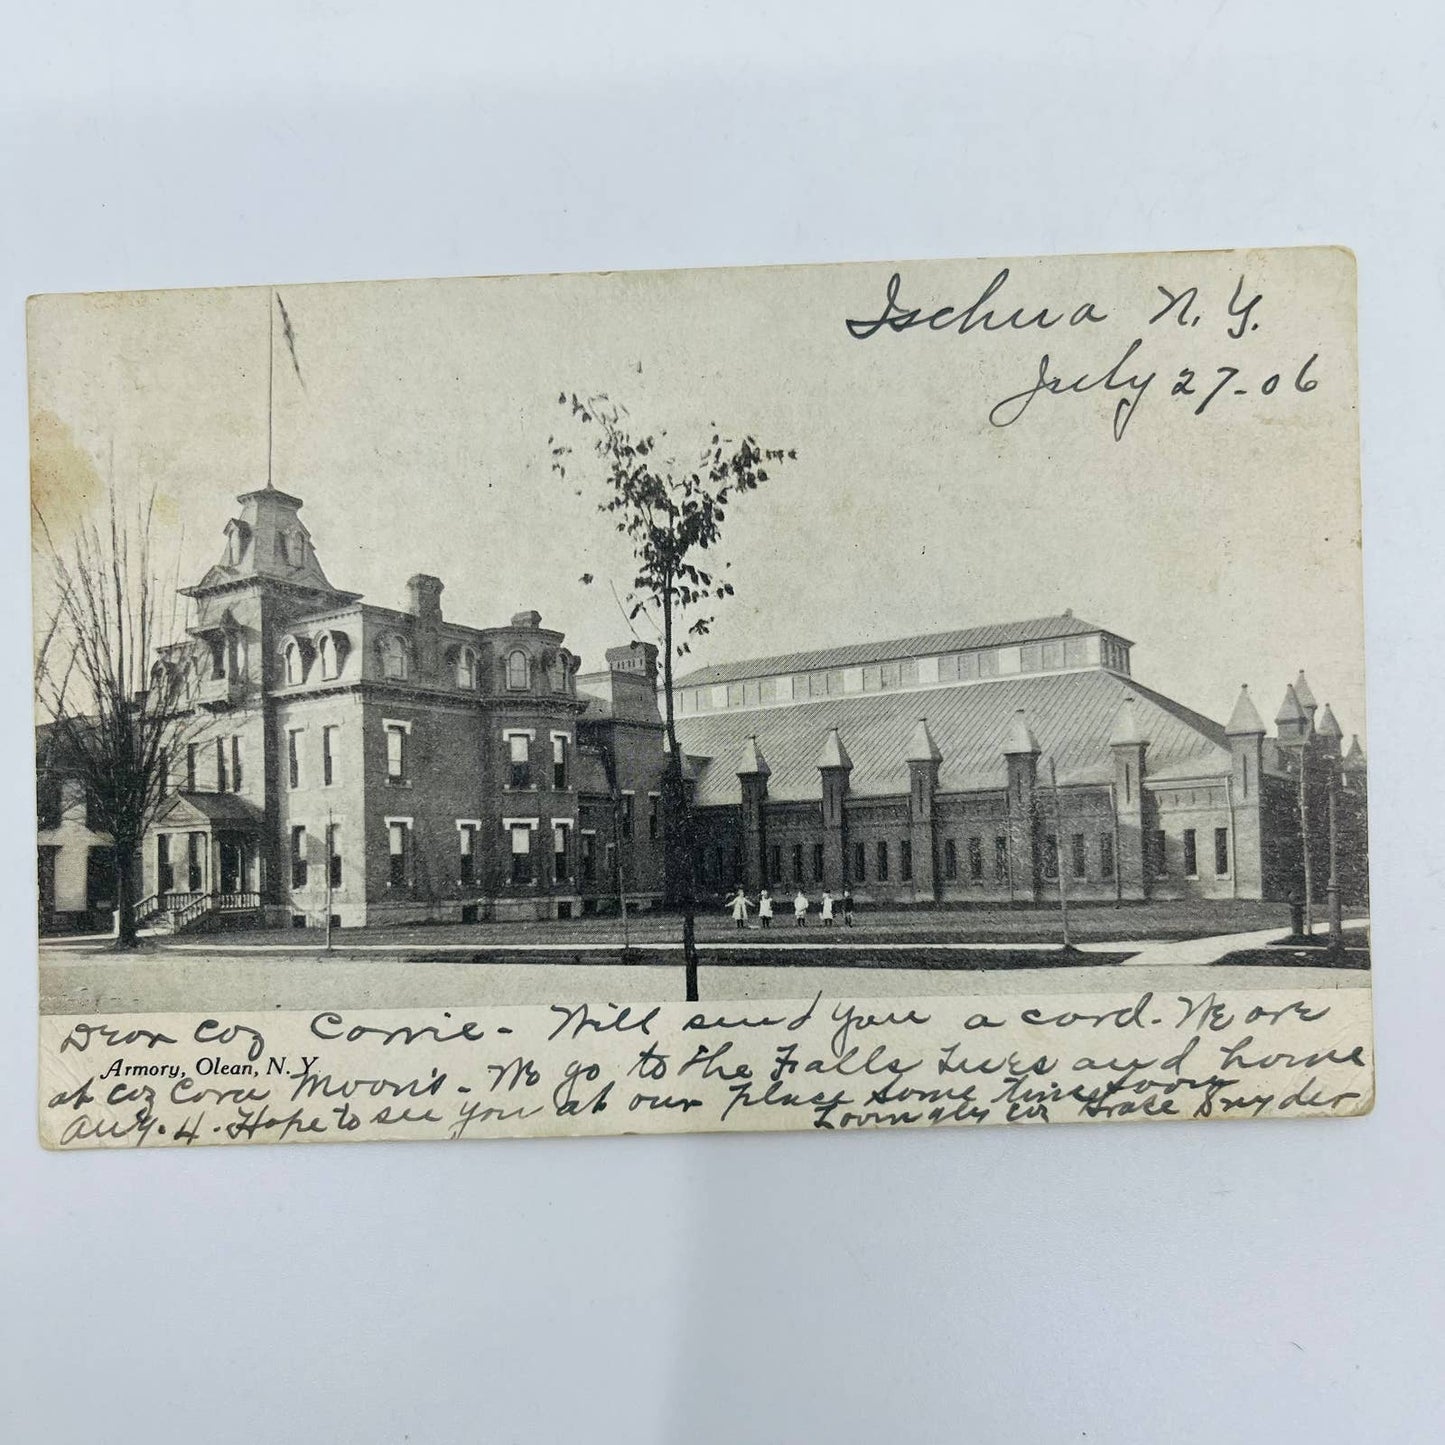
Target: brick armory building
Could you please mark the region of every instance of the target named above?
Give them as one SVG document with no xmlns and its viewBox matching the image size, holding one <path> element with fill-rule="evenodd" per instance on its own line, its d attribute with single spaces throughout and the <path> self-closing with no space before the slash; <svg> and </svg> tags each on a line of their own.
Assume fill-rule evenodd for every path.
<svg viewBox="0 0 1445 1445">
<path fill-rule="evenodd" d="M 378 607 L 330 584 L 300 516 L 301 500 L 267 486 L 239 497 L 240 513 L 226 524 L 224 555 L 196 585 L 182 589 L 194 612 L 186 641 L 166 650 L 158 666 L 191 668 L 194 715 L 180 756 L 169 758 L 170 791 L 143 845 L 143 915 L 182 924 L 217 910 L 299 925 L 403 922 L 570 916 L 624 889 L 642 904 L 661 897 L 663 870 L 660 800 L 664 752 L 655 692 L 656 650 L 640 644 L 609 650 L 605 670 L 589 674 L 535 611 L 518 612 L 506 626 L 476 628 L 444 616 L 441 580 L 422 574 L 409 579 L 405 609 Z"/>
<path fill-rule="evenodd" d="M 188 589 L 192 625 L 156 666 L 187 669 L 193 713 L 180 755 L 169 758 L 169 791 L 143 844 L 141 916 L 185 924 L 218 913 L 303 925 L 567 917 L 627 898 L 643 906 L 662 901 L 683 863 L 666 857 L 656 648 L 639 643 L 607 650 L 604 669 L 589 673 L 534 611 L 518 612 L 505 627 L 475 628 L 445 617 L 439 578 L 412 576 L 404 609 L 378 607 L 329 583 L 293 496 L 268 487 L 241 495 L 218 562 Z M 1054 896 L 1061 867 L 1069 893 L 1081 899 L 1283 897 L 1302 888 L 1302 837 L 1308 832 L 1316 896 L 1325 892 L 1332 790 L 1346 898 L 1365 894 L 1365 762 L 1357 742 L 1342 756 L 1340 727 L 1301 677 L 1286 690 L 1271 737 L 1245 690 L 1223 727 L 1134 680 L 1129 640 L 1067 614 L 1033 621 L 712 667 L 681 678 L 675 700 L 696 824 L 695 874 L 704 897 L 721 898 L 738 886 L 851 890 L 862 902 L 1033 902 Z M 42 729 L 39 757 L 41 924 L 49 932 L 93 922 L 114 904 L 108 841 L 86 824 L 84 799 Z"/>
<path fill-rule="evenodd" d="M 1030 621 L 709 667 L 680 679 L 678 702 L 698 818 L 700 879 L 705 890 L 850 888 L 860 901 L 1029 903 L 1056 896 L 1061 868 L 1069 896 L 1093 900 L 1282 898 L 1303 889 L 1303 837 L 1308 836 L 1315 896 L 1323 899 L 1328 875 L 1330 791 L 1334 791 L 1343 897 L 1362 901 L 1366 890 L 1366 764 L 1356 739 L 1342 756 L 1340 728 L 1329 707 L 1318 708 L 1303 674 L 1286 688 L 1271 737 L 1245 688 L 1222 726 L 1142 685 L 1131 676 L 1131 642 L 1069 614 Z"/>
</svg>

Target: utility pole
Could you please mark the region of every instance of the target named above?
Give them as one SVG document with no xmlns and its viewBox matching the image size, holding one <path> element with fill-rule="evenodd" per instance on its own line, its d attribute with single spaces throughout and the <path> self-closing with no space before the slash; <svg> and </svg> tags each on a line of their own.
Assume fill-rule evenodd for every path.
<svg viewBox="0 0 1445 1445">
<path fill-rule="evenodd" d="M 1313 883 L 1309 828 L 1309 814 L 1307 788 L 1307 762 L 1309 739 L 1301 740 L 1299 758 L 1299 801 L 1303 863 L 1304 907 L 1304 932 L 1306 936 L 1313 936 Z"/>
<path fill-rule="evenodd" d="M 1337 951 L 1343 949 L 1342 922 L 1338 867 L 1338 840 L 1337 803 L 1339 772 L 1338 761 L 1332 758 L 1329 765 L 1328 782 L 1328 851 L 1329 869 L 1327 889 L 1330 949 Z"/>
<path fill-rule="evenodd" d="M 1050 787 L 1054 805 L 1055 833 L 1055 858 L 1057 882 L 1059 897 L 1063 948 L 1067 951 L 1071 949 L 1065 879 L 1063 818 L 1054 759 L 1050 755 L 1049 764 Z"/>
<path fill-rule="evenodd" d="M 333 885 L 333 854 L 334 842 L 332 809 L 328 807 L 324 844 L 326 877 L 325 898 L 326 921 L 325 926 L 325 951 L 329 954 L 332 950 Z"/>
</svg>

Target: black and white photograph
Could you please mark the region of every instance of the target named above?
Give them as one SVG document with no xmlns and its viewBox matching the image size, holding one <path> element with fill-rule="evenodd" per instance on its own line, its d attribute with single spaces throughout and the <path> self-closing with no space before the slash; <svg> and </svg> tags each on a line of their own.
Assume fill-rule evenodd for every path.
<svg viewBox="0 0 1445 1445">
<path fill-rule="evenodd" d="M 11 645 L 0 904 L 0 1439 L 59 1445 L 503 1445 L 912 1445 L 1433 1445 L 1445 1435 L 1439 948 L 1445 782 L 1431 744 L 1445 710 L 1440 605 L 1445 11 L 1426 4 L 863 3 L 259 0 L 242 7 L 37 0 L 8 12 L 0 58 L 0 467 L 10 479 L 0 589 Z"/>
<path fill-rule="evenodd" d="M 542 1076 L 464 1129 L 591 1126 L 619 1100 L 658 1127 L 899 1124 L 1362 1111 L 1370 1104 L 1368 870 L 1352 259 L 1331 249 L 497 279 L 36 299 L 31 307 L 36 576 L 41 1003 L 68 1067 L 43 1112 L 59 1143 L 176 1141 L 145 1103 L 123 1126 L 95 1111 L 87 1068 L 137 1014 L 533 1007 L 556 1017 L 545 1044 L 636 1040 L 646 1061 L 585 1091 Z M 332 1076 L 248 1031 L 256 1058 L 107 1047 L 101 1079 L 274 1067 L 284 1083 L 219 1091 L 237 1118 L 203 1142 L 335 1134 L 301 1108 Z M 1161 1052 L 1058 1066 L 1054 1053 L 975 1051 L 915 1001 L 939 997 L 992 1031 L 1081 993 L 1058 1017 L 1147 1021 Z M 772 1050 L 768 1065 L 687 1035 L 737 1031 Z M 663 1049 L 651 1008 L 681 1001 L 682 1031 Z M 404 1117 L 385 1105 L 383 1134 L 457 1119 Z M 784 1014 L 802 1034 L 796 1059 L 772 1038 Z M 1262 1009 L 1280 1028 L 1265 1047 L 1250 1021 Z M 809 1022 L 839 1025 L 817 1058 Z M 182 1082 L 172 1103 L 209 1096 Z"/>
</svg>

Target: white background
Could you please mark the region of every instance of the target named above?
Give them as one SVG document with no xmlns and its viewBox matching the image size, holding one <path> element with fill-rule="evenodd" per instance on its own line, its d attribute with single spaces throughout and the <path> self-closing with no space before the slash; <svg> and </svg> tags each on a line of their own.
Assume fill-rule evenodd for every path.
<svg viewBox="0 0 1445 1445">
<path fill-rule="evenodd" d="M 1438 6 L 1072 4 L 608 5 L 31 4 L 7 6 L 0 80 L 0 387 L 6 757 L 0 1029 L 0 1436 L 20 1441 L 866 1441 L 1434 1441 L 1442 1436 L 1441 1025 L 1441 533 L 1445 221 Z M 1349 243 L 1359 255 L 1380 1104 L 1365 1121 L 661 1140 L 41 1155 L 32 1124 L 35 994 L 22 303 L 26 292 L 529 271 L 1308 243 Z"/>
</svg>

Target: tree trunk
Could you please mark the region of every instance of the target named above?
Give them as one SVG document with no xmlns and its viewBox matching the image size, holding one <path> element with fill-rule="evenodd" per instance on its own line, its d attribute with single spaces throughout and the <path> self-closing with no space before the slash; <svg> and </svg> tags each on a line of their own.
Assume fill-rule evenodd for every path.
<svg viewBox="0 0 1445 1445">
<path fill-rule="evenodd" d="M 682 758 L 676 733 L 673 687 L 673 621 L 670 577 L 663 595 L 664 687 L 665 715 L 668 761 L 667 765 L 670 845 L 682 852 L 682 866 L 680 871 L 686 1002 L 696 1002 L 699 998 L 696 934 L 696 900 L 695 855 L 691 811 L 682 766 Z"/>
<path fill-rule="evenodd" d="M 135 875 L 136 863 L 136 847 L 116 842 L 114 855 L 118 925 L 116 944 L 116 949 L 134 949 L 138 942 L 135 909 L 137 894 Z"/>
</svg>

